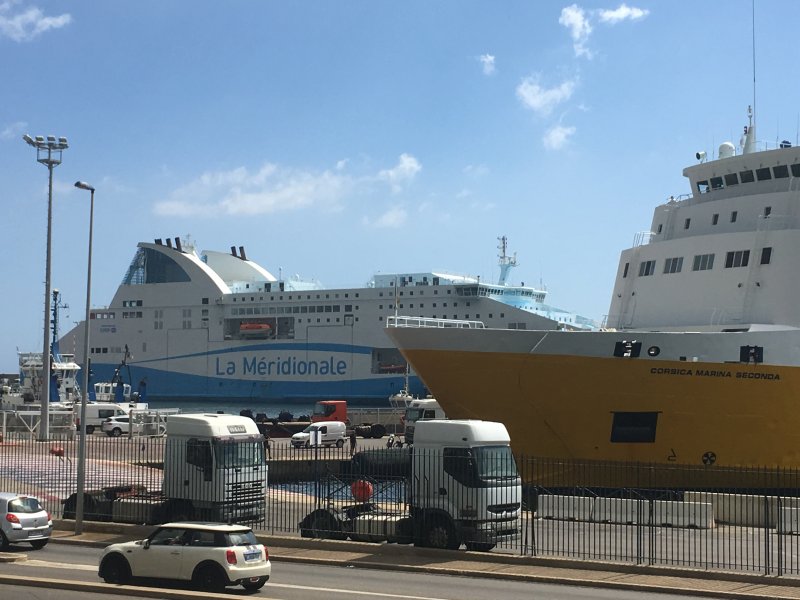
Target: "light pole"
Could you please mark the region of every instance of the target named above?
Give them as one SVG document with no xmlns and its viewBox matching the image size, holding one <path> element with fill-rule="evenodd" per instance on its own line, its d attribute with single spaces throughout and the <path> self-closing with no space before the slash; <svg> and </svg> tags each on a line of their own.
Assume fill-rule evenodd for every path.
<svg viewBox="0 0 800 600">
<path fill-rule="evenodd" d="M 48 167 L 49 174 L 47 237 L 45 287 L 44 314 L 44 326 L 42 360 L 42 384 L 40 392 L 40 422 L 38 440 L 43 441 L 49 440 L 49 413 L 51 366 L 49 341 L 50 333 L 50 298 L 51 276 L 51 246 L 52 210 L 53 168 L 61 163 L 62 151 L 68 148 L 67 138 L 63 137 L 47 136 L 37 136 L 33 138 L 26 133 L 23 138 L 28 144 L 37 149 L 37 161 Z"/>
<path fill-rule="evenodd" d="M 79 424 L 79 440 L 77 478 L 77 490 L 75 520 L 75 534 L 81 534 L 83 529 L 85 476 L 86 466 L 86 409 L 90 379 L 90 364 L 89 351 L 90 329 L 91 283 L 92 260 L 93 220 L 94 193 L 96 189 L 86 182 L 78 181 L 74 184 L 77 188 L 90 191 L 90 208 L 88 254 L 86 301 L 86 309 L 84 327 L 84 344 L 83 353 L 84 369 Z"/>
</svg>

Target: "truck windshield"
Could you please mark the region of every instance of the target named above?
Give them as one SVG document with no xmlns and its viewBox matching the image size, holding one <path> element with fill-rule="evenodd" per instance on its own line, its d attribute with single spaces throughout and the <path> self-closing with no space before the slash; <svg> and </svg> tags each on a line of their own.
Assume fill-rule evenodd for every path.
<svg viewBox="0 0 800 600">
<path fill-rule="evenodd" d="M 216 463 L 218 467 L 223 469 L 266 465 L 263 443 L 259 442 L 227 442 L 214 444 Z"/>
<path fill-rule="evenodd" d="M 492 479 L 515 479 L 519 477 L 514 457 L 509 446 L 483 446 L 472 448 L 474 458 L 478 473 L 478 477 L 483 480 Z"/>
<path fill-rule="evenodd" d="M 314 407 L 313 414 L 314 417 L 328 417 L 334 413 L 336 408 L 335 405 L 329 404 L 324 404 L 321 402 L 317 402 Z"/>
<path fill-rule="evenodd" d="M 405 415 L 405 421 L 408 423 L 414 422 L 422 418 L 424 409 L 420 408 L 407 408 Z"/>
</svg>

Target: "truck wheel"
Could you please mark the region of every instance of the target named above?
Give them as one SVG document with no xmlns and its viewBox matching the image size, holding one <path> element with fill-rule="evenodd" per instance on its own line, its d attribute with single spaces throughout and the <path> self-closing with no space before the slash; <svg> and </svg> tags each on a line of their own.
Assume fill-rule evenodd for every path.
<svg viewBox="0 0 800 600">
<path fill-rule="evenodd" d="M 131 577 L 131 570 L 129 564 L 125 558 L 118 554 L 111 554 L 103 560 L 100 566 L 99 573 L 106 583 L 119 584 L 123 584 L 129 581 Z"/>
<path fill-rule="evenodd" d="M 227 581 L 227 577 L 221 570 L 219 566 L 213 563 L 203 563 L 195 568 L 192 578 L 192 580 L 196 587 L 209 592 L 219 592 L 224 590 Z"/>
<path fill-rule="evenodd" d="M 459 548 L 460 542 L 457 536 L 454 526 L 448 521 L 442 518 L 438 518 L 429 521 L 424 527 L 423 532 L 422 545 L 425 547 L 454 550 Z"/>
<path fill-rule="evenodd" d="M 336 442 L 336 447 L 338 448 L 342 448 L 344 444 L 344 440 L 342 439 L 338 439 Z"/>
<path fill-rule="evenodd" d="M 386 429 L 383 425 L 379 424 L 374 424 L 376 425 L 372 425 L 371 432 L 371 436 L 376 439 L 380 439 L 386 435 Z"/>
<path fill-rule="evenodd" d="M 91 435 L 94 433 L 95 427 L 92 425 L 88 425 L 85 427 L 86 433 L 87 435 Z"/>
<path fill-rule="evenodd" d="M 341 525 L 337 519 L 326 510 L 322 509 L 313 512 L 305 517 L 300 526 L 301 537 L 308 538 L 327 539 L 344 540 L 347 536 L 341 529 Z"/>
</svg>

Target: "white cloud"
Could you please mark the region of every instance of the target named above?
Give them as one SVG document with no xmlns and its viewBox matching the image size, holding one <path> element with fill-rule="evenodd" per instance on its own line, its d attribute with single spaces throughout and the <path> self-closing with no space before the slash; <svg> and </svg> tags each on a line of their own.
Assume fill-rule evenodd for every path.
<svg viewBox="0 0 800 600">
<path fill-rule="evenodd" d="M 27 123 L 22 121 L 18 121 L 10 124 L 3 129 L 0 133 L 0 139 L 12 139 L 20 136 L 27 127 Z"/>
<path fill-rule="evenodd" d="M 244 166 L 225 171 L 204 173 L 192 181 L 176 189 L 165 199 L 155 203 L 154 212 L 159 215 L 170 216 L 222 217 L 228 215 L 259 215 L 313 208 L 319 210 L 338 211 L 348 196 L 379 183 L 387 183 L 395 193 L 422 168 L 419 163 L 412 155 L 402 154 L 396 167 L 368 176 L 354 177 L 343 172 L 344 164 L 339 160 L 335 169 L 319 172 L 287 168 L 266 162 L 257 172 L 251 172 Z"/>
<path fill-rule="evenodd" d="M 566 127 L 561 125 L 556 125 L 546 131 L 542 139 L 543 145 L 550 150 L 557 150 L 563 148 L 566 144 L 571 136 L 575 134 L 576 130 L 575 126 L 570 126 Z"/>
<path fill-rule="evenodd" d="M 485 176 L 489 173 L 489 169 L 486 165 L 482 164 L 476 165 L 468 165 L 463 169 L 463 173 L 468 176 L 477 178 Z"/>
<path fill-rule="evenodd" d="M 624 20 L 639 20 L 645 17 L 649 14 L 649 10 L 630 7 L 623 3 L 617 8 L 613 10 L 605 9 L 599 11 L 599 17 L 601 22 L 613 25 Z"/>
<path fill-rule="evenodd" d="M 400 157 L 397 165 L 391 169 L 381 170 L 378 174 L 378 179 L 388 182 L 391 186 L 393 192 L 398 193 L 402 188 L 402 184 L 413 179 L 422 167 L 416 158 L 409 154 L 403 153 Z"/>
<path fill-rule="evenodd" d="M 365 226 L 380 228 L 398 228 L 404 225 L 407 221 L 407 211 L 401 207 L 394 207 L 391 208 L 374 220 L 364 217 L 362 221 Z"/>
<path fill-rule="evenodd" d="M 585 46 L 592 31 L 592 27 L 588 17 L 584 10 L 576 4 L 563 8 L 559 19 L 559 23 L 569 29 L 573 42 L 573 46 L 576 57 L 584 56 L 591 59 L 593 54 Z"/>
<path fill-rule="evenodd" d="M 484 54 L 478 57 L 478 59 L 481 63 L 483 72 L 486 76 L 494 74 L 496 70 L 495 63 L 495 56 L 487 54 Z"/>
<path fill-rule="evenodd" d="M 556 106 L 570 98 L 576 86 L 576 80 L 568 80 L 553 88 L 544 88 L 538 84 L 538 77 L 534 76 L 523 79 L 516 89 L 517 97 L 522 101 L 525 106 L 542 116 L 549 115 Z"/>
<path fill-rule="evenodd" d="M 71 15 L 67 13 L 57 16 L 46 16 L 38 7 L 20 8 L 20 12 L 12 13 L 12 9 L 16 2 L 8 1 L 0 3 L 0 37 L 7 37 L 16 42 L 24 42 L 32 40 L 41 34 L 51 29 L 57 29 L 68 25 L 72 19 Z"/>
</svg>

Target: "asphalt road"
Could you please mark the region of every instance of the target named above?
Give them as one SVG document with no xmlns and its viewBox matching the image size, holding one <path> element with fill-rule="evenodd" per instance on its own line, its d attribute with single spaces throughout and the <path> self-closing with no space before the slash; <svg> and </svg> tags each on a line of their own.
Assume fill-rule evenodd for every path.
<svg viewBox="0 0 800 600">
<path fill-rule="evenodd" d="M 484 579 L 478 578 L 378 570 L 273 562 L 273 577 L 263 589 L 253 595 L 239 588 L 229 588 L 222 597 L 247 597 L 277 600 L 391 600 L 395 599 L 422 600 L 483 600 L 494 598 L 513 600 L 529 600 L 533 598 L 556 600 L 616 599 L 620 600 L 650 598 L 662 600 L 679 599 L 687 596 L 659 593 L 648 594 L 640 592 Z M 155 580 L 136 580 L 133 586 L 114 586 L 103 583 L 97 575 L 97 564 L 101 549 L 68 545 L 52 544 L 37 552 L 22 546 L 11 549 L 29 558 L 19 562 L 0 563 L 0 575 L 23 579 L 41 578 L 54 581 L 45 587 L 24 587 L 0 583 L 0 598 L 32 598 L 40 600 L 85 600 L 86 591 L 66 590 L 58 581 L 81 582 L 92 584 L 98 594 L 123 593 L 126 598 L 193 597 L 208 600 L 218 595 L 194 592 L 189 584 Z"/>
</svg>

